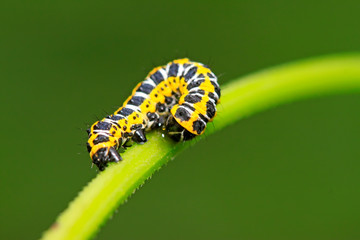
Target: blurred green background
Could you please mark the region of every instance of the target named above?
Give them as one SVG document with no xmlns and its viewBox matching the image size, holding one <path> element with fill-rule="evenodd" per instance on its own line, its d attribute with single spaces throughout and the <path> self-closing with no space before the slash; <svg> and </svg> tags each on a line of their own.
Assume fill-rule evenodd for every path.
<svg viewBox="0 0 360 240">
<path fill-rule="evenodd" d="M 85 146 L 87 126 L 120 106 L 136 84 L 154 67 L 180 57 L 186 57 L 208 64 L 219 77 L 220 84 L 224 84 L 237 77 L 271 66 L 311 56 L 360 50 L 360 2 L 356 0 L 330 1 L 311 0 L 277 1 L 132 1 L 8 1 L 0 3 L 0 58 L 2 147 L 0 175 L 0 239 L 37 239 L 89 180 L 96 176 L 97 172 L 91 165 Z M 102 229 L 96 239 L 360 239 L 360 151 L 359 146 L 360 94 L 313 99 L 289 104 L 255 115 L 203 140 L 184 152 L 160 171 L 118 211 Z"/>
</svg>

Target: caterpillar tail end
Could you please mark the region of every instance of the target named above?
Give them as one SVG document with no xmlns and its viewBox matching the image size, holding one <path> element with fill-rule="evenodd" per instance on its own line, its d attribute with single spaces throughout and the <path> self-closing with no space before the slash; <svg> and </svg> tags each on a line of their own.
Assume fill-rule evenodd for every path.
<svg viewBox="0 0 360 240">
<path fill-rule="evenodd" d="M 169 116 L 169 117 L 166 122 L 166 129 L 171 139 L 178 142 L 183 141 L 187 141 L 192 139 L 198 135 L 196 135 L 190 132 L 183 127 L 175 120 L 173 116 Z"/>
</svg>

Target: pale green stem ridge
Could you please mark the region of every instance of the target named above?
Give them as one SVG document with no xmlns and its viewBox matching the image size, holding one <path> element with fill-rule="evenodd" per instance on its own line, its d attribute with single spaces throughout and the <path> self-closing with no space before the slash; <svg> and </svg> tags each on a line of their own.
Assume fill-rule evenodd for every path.
<svg viewBox="0 0 360 240">
<path fill-rule="evenodd" d="M 342 54 L 301 61 L 272 68 L 244 77 L 235 80 L 226 86 L 222 86 L 222 93 L 221 102 L 218 106 L 218 113 L 213 124 L 209 124 L 206 135 L 214 132 L 245 117 L 277 105 L 287 103 L 299 99 L 328 94 L 336 94 L 360 91 L 360 54 Z M 142 145 L 134 145 L 123 154 L 124 161 L 118 164 L 113 164 L 99 174 L 84 188 L 70 205 L 57 219 L 51 228 L 45 232 L 42 239 L 90 239 L 114 212 L 117 207 L 122 203 L 159 168 L 183 149 L 190 145 L 192 141 L 188 142 L 176 143 L 163 136 L 160 132 L 154 131 L 147 134 L 148 142 Z"/>
</svg>

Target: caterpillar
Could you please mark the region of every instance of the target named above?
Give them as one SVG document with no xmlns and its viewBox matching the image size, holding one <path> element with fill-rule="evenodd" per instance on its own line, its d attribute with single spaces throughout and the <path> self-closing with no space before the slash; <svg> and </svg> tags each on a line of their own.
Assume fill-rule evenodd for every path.
<svg viewBox="0 0 360 240">
<path fill-rule="evenodd" d="M 121 147 L 126 148 L 132 142 L 143 144 L 147 141 L 145 133 L 151 129 L 160 128 L 166 130 L 170 137 L 176 141 L 187 141 L 203 133 L 208 122 L 212 121 L 216 114 L 216 105 L 220 99 L 221 93 L 215 74 L 205 65 L 185 58 L 175 60 L 164 66 L 154 68 L 147 76 L 144 81 L 140 82 L 133 90 L 131 96 L 127 98 L 123 105 L 112 114 L 93 124 L 87 131 L 88 135 L 87 148 L 93 163 L 98 167 L 100 171 L 104 170 L 109 162 L 118 162 L 123 160 L 117 150 Z"/>
</svg>

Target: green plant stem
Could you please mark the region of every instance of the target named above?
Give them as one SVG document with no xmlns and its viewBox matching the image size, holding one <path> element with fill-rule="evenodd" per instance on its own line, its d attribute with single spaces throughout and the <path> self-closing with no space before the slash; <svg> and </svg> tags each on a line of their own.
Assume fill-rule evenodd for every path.
<svg viewBox="0 0 360 240">
<path fill-rule="evenodd" d="M 245 117 L 277 105 L 287 103 L 295 100 L 322 95 L 355 92 L 360 92 L 360 54 L 343 54 L 312 59 L 284 65 L 259 72 L 236 80 L 222 87 L 222 93 L 221 102 L 218 106 L 218 115 L 215 119 L 213 124 L 209 124 L 206 133 L 208 135 Z M 155 131 L 148 134 L 148 142 L 143 145 L 134 145 L 123 154 L 124 161 L 118 164 L 113 164 L 104 171 L 100 173 L 84 188 L 70 205 L 57 219 L 51 228 L 43 234 L 43 239 L 88 239 L 96 233 L 102 224 L 113 214 L 115 209 L 123 202 L 160 167 L 182 150 L 194 142 L 176 143 L 165 137 L 159 132 Z"/>
</svg>

